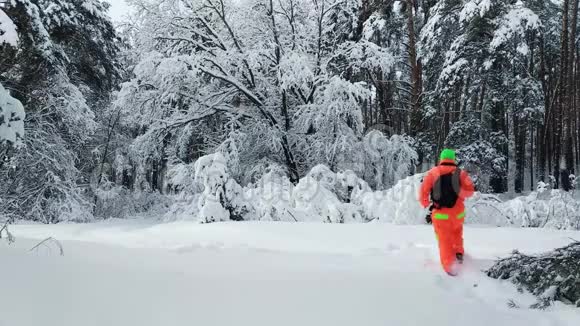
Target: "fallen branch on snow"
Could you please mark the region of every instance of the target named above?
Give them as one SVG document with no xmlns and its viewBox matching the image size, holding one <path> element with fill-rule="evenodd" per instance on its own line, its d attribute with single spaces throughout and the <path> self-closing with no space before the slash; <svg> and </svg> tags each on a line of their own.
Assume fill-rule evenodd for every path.
<svg viewBox="0 0 580 326">
<path fill-rule="evenodd" d="M 44 246 L 50 250 L 54 249 L 49 246 L 48 247 L 48 243 L 53 243 L 59 250 L 60 256 L 64 256 L 64 252 L 62 244 L 57 240 L 51 237 L 49 237 L 39 243 L 30 249 L 29 251 L 33 251 L 37 249 L 42 246 Z"/>
<path fill-rule="evenodd" d="M 580 307 L 580 242 L 575 242 L 567 246 L 544 254 L 533 256 L 528 256 L 516 251 L 509 257 L 498 261 L 487 272 L 488 276 L 496 279 L 509 280 L 518 287 L 519 290 L 526 290 L 538 297 L 538 303 L 531 306 L 531 308 L 540 309 L 544 309 L 551 305 L 554 301 L 559 301 Z"/>
</svg>

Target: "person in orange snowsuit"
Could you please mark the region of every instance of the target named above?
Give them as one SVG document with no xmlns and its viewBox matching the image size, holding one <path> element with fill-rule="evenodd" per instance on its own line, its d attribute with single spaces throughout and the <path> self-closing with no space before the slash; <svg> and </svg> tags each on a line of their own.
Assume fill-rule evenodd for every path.
<svg viewBox="0 0 580 326">
<path fill-rule="evenodd" d="M 426 174 L 421 185 L 419 197 L 420 203 L 425 209 L 431 205 L 432 211 L 428 221 L 432 221 L 439 245 L 440 259 L 443 268 L 448 274 L 453 276 L 457 275 L 457 264 L 463 263 L 464 252 L 463 233 L 463 226 L 465 219 L 465 209 L 464 200 L 472 196 L 475 190 L 474 184 L 467 172 L 462 170 L 457 167 L 455 150 L 445 149 L 440 156 L 440 163 Z"/>
</svg>

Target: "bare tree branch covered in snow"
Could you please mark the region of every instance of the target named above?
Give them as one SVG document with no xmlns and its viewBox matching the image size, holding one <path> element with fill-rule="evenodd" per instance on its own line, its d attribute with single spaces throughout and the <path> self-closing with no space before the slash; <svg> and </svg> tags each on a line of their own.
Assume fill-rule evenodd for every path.
<svg viewBox="0 0 580 326">
<path fill-rule="evenodd" d="M 369 42 L 346 42 L 341 38 L 358 18 L 345 9 L 354 4 L 347 0 L 303 1 L 252 1 L 241 3 L 211 0 L 205 1 L 137 2 L 142 21 L 136 40 L 142 55 L 135 69 L 136 77 L 123 86 L 117 105 L 126 109 L 128 119 L 143 132 L 137 143 L 140 153 L 148 151 L 153 159 L 160 160 L 178 140 L 188 140 L 178 136 L 185 130 L 197 128 L 202 137 L 209 120 L 215 121 L 225 144 L 237 145 L 206 149 L 210 151 L 223 150 L 225 156 L 242 155 L 245 159 L 243 171 L 263 160 L 285 166 L 290 180 L 295 184 L 307 170 L 319 163 L 325 163 L 334 168 L 357 161 L 362 156 L 346 157 L 342 154 L 361 146 L 364 130 L 360 108 L 363 102 L 371 96 L 368 85 L 362 82 L 352 82 L 333 72 L 334 67 L 347 63 L 351 71 L 379 68 L 387 72 L 393 64 L 392 56 Z M 166 139 L 165 145 L 159 147 L 159 138 Z M 147 143 L 157 147 L 154 151 Z"/>
</svg>

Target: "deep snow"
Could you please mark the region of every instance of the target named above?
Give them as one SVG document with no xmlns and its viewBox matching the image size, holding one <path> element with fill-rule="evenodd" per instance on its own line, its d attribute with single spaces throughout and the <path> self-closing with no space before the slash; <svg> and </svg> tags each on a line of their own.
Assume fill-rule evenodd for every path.
<svg viewBox="0 0 580 326">
<path fill-rule="evenodd" d="M 511 284 L 486 278 L 479 270 L 489 266 L 494 258 L 505 255 L 516 248 L 526 252 L 544 251 L 569 243 L 571 238 L 580 238 L 580 232 L 505 228 L 487 228 L 467 227 L 465 236 L 470 258 L 460 278 L 451 278 L 443 274 L 438 265 L 433 230 L 427 226 L 397 226 L 377 223 L 342 225 L 317 224 L 231 223 L 204 225 L 186 222 L 162 224 L 140 221 L 110 221 L 96 224 L 20 225 L 10 227 L 17 241 L 10 247 L 4 241 L 0 245 L 1 268 L 0 325 L 56 325 L 60 326 L 101 325 L 228 325 L 382 325 L 527 325 L 580 325 L 580 310 L 559 304 L 544 311 L 508 308 L 507 301 L 513 300 L 523 307 L 535 301 L 529 294 L 519 294 Z M 59 239 L 64 246 L 65 256 L 58 256 L 58 251 L 43 247 L 32 252 L 27 250 L 49 235 Z"/>
</svg>

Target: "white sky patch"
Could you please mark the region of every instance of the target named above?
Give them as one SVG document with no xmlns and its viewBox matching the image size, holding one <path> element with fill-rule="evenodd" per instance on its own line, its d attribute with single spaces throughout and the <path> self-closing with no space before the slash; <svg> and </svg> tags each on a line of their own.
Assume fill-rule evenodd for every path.
<svg viewBox="0 0 580 326">
<path fill-rule="evenodd" d="M 109 14 L 114 22 L 116 22 L 123 21 L 126 16 L 131 12 L 131 7 L 127 4 L 125 0 L 107 0 L 111 5 L 111 7 L 109 11 Z"/>
</svg>

